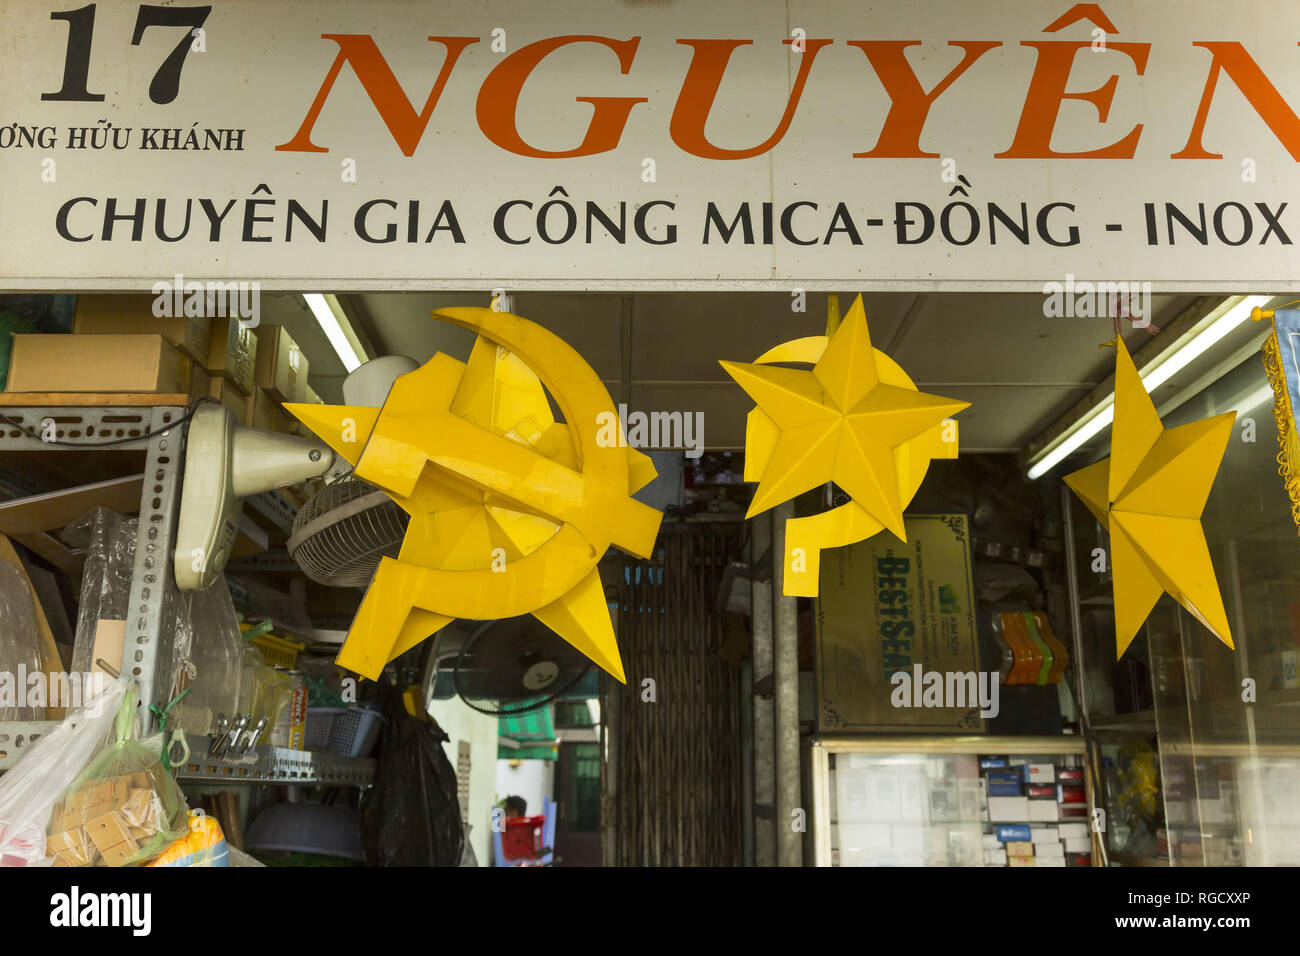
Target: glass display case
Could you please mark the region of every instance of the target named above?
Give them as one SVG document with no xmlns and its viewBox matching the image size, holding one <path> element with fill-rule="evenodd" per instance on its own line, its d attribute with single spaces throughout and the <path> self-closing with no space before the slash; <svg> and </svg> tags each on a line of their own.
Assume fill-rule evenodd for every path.
<svg viewBox="0 0 1300 956">
<path fill-rule="evenodd" d="M 1082 663 L 1083 718 L 1101 785 L 1098 796 L 1106 824 L 1104 852 L 1117 865 L 1275 865 L 1300 863 L 1300 692 L 1295 667 L 1300 636 L 1300 542 L 1277 466 L 1273 400 L 1259 356 L 1252 356 L 1172 409 L 1155 394 L 1166 428 L 1234 410 L 1238 416 L 1202 520 L 1235 645 L 1227 647 L 1168 595 L 1162 597 L 1123 658 L 1116 662 L 1111 592 L 1106 535 L 1093 516 L 1068 489 L 1063 489 L 1077 655 Z"/>
<path fill-rule="evenodd" d="M 938 737 L 818 737 L 808 744 L 809 791 L 812 795 L 811 858 L 817 866 L 1094 866 L 1092 773 L 1087 769 L 1085 740 L 1077 737 L 1013 737 L 973 735 Z"/>
</svg>

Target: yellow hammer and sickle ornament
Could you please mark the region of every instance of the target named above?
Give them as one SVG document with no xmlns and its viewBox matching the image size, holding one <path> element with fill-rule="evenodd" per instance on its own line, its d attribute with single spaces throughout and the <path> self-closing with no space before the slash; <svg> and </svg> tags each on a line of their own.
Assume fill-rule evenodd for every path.
<svg viewBox="0 0 1300 956">
<path fill-rule="evenodd" d="M 1117 338 L 1114 411 L 1110 457 L 1064 477 L 1065 482 L 1109 532 L 1116 627 L 1116 660 L 1123 655 L 1162 594 L 1167 592 L 1231 649 L 1234 645 L 1200 518 L 1229 441 L 1236 412 L 1230 412 L 1166 430 L 1121 338 Z"/>
<path fill-rule="evenodd" d="M 753 364 L 721 362 L 726 372 L 758 403 L 747 419 L 744 479 L 760 483 L 746 517 L 753 517 L 818 486 L 834 482 L 851 500 L 826 512 L 787 521 L 783 588 L 785 596 L 817 596 L 821 549 L 845 546 L 887 529 L 906 541 L 902 512 L 917 492 L 933 458 L 956 458 L 958 446 L 957 424 L 951 417 L 970 403 L 919 392 L 909 376 L 891 358 L 872 346 L 861 295 L 840 320 L 837 298 L 829 297 L 827 336 L 812 336 L 786 342 L 761 355 Z M 777 363 L 812 364 L 811 370 L 780 367 Z"/>
<path fill-rule="evenodd" d="M 596 564 L 611 546 L 642 558 L 650 558 L 663 514 L 630 497 L 657 475 L 648 457 L 625 444 L 598 441 L 598 425 L 614 414 L 612 399 L 595 372 L 574 349 L 547 329 L 514 315 L 485 308 L 452 308 L 432 315 L 479 332 L 467 364 L 439 352 L 422 367 L 397 378 L 382 408 L 293 404 L 284 406 L 353 466 L 357 477 L 382 489 L 411 516 L 398 559 L 383 557 L 359 609 L 336 663 L 364 676 L 377 679 L 385 664 L 457 618 L 484 620 L 532 614 L 619 681 L 626 681 Z M 555 421 L 545 391 L 553 396 L 565 420 Z"/>
</svg>

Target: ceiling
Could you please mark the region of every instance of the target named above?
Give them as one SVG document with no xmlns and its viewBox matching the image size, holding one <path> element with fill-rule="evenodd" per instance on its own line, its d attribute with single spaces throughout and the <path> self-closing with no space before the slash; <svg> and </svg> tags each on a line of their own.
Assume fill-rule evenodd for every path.
<svg viewBox="0 0 1300 956">
<path fill-rule="evenodd" d="M 1043 295 L 980 293 L 868 293 L 863 295 L 873 344 L 894 358 L 924 391 L 971 402 L 959 417 L 963 452 L 1017 452 L 1112 374 L 1115 353 L 1098 347 L 1115 335 L 1113 318 L 1045 317 Z M 793 312 L 794 296 L 780 292 L 590 294 L 584 293 L 515 293 L 512 310 L 547 327 L 575 346 L 605 381 L 615 402 L 626 402 L 631 411 L 703 411 L 705 444 L 709 448 L 743 448 L 745 417 L 753 402 L 719 368 L 718 359 L 749 361 L 781 341 L 825 332 L 827 295 L 808 293 L 805 312 Z M 465 359 L 473 339 L 468 331 L 431 318 L 430 312 L 448 306 L 489 304 L 486 293 L 369 293 L 338 296 L 372 355 L 403 354 L 422 362 L 439 350 Z M 310 360 L 310 382 L 325 401 L 340 402 L 343 367 L 300 296 L 288 293 L 263 293 L 263 321 L 286 325 Z M 1197 299 L 1192 295 L 1155 295 L 1151 304 L 1154 326 L 1164 326 Z M 1147 343 L 1149 332 L 1126 327 L 1125 339 L 1132 351 Z M 853 298 L 840 295 L 841 308 L 846 310 Z M 1195 377 L 1197 366 L 1191 366 L 1182 381 Z"/>
</svg>

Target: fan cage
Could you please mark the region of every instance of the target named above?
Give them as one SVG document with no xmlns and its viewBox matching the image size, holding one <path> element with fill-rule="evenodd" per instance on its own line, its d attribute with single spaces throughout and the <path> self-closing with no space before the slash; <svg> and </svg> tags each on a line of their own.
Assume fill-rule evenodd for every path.
<svg viewBox="0 0 1300 956">
<path fill-rule="evenodd" d="M 499 673 L 500 668 L 479 660 L 478 649 L 483 637 L 492 627 L 500 625 L 501 621 L 491 621 L 484 624 L 463 643 L 452 670 L 453 685 L 458 695 L 467 706 L 476 711 L 490 716 L 515 716 L 543 707 L 572 690 L 591 671 L 591 662 L 567 670 L 562 666 L 554 684 L 542 692 L 520 696 L 504 697 L 472 692 L 467 675 L 473 673 Z M 576 652 L 554 632 L 549 632 L 556 645 L 555 658 L 562 662 L 572 658 Z"/>
<path fill-rule="evenodd" d="M 366 587 L 384 556 L 397 558 L 409 519 L 406 513 L 385 493 L 357 479 L 348 477 L 327 485 L 298 510 L 287 545 L 290 555 L 308 577 L 320 584 L 337 587 Z"/>
</svg>

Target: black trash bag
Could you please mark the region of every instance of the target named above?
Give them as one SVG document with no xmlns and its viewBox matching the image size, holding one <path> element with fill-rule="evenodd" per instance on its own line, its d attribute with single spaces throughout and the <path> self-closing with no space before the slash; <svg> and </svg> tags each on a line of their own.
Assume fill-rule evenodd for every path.
<svg viewBox="0 0 1300 956">
<path fill-rule="evenodd" d="M 465 839 L 459 803 L 456 774 L 441 745 L 451 739 L 431 717 L 426 724 L 407 714 L 399 691 L 381 682 L 381 708 L 385 716 L 374 786 L 366 793 L 362 803 L 362 830 L 368 864 L 375 866 L 458 866 L 461 862 Z"/>
</svg>

